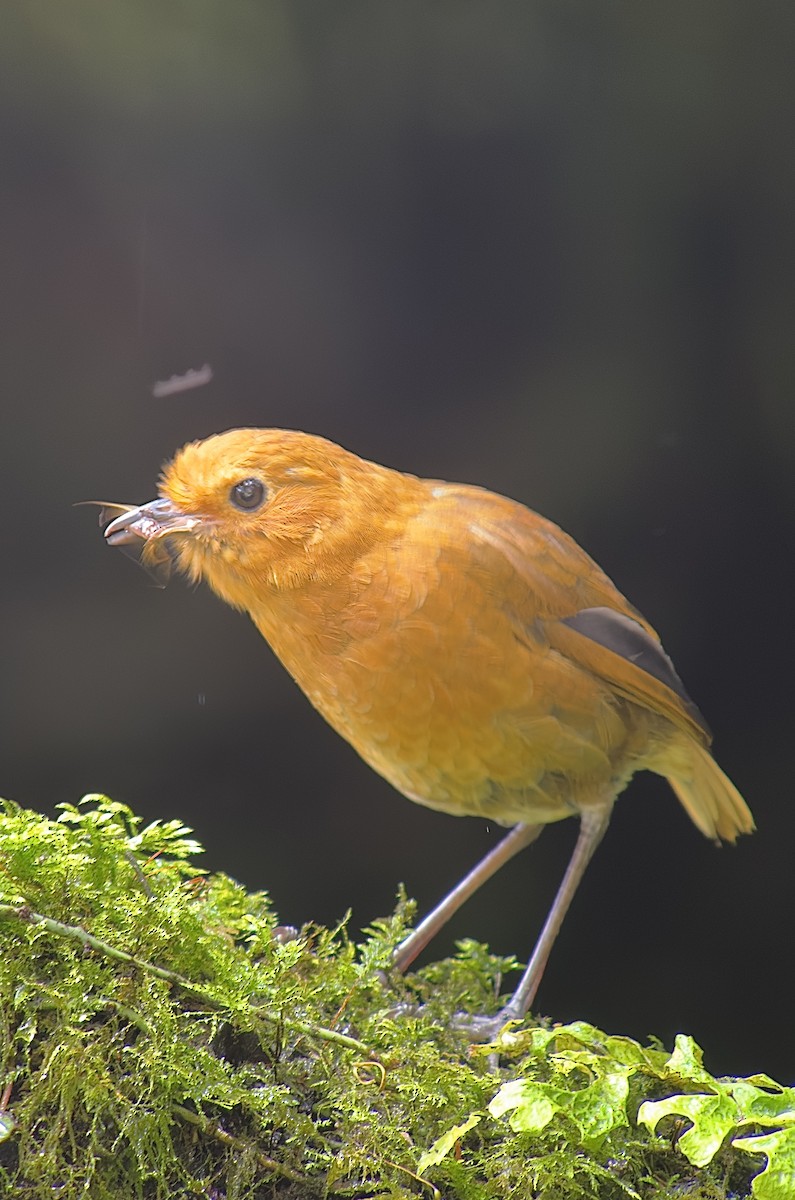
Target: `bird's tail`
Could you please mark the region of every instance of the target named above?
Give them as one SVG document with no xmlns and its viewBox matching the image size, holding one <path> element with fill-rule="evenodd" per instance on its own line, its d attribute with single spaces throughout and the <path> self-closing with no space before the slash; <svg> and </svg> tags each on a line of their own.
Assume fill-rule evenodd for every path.
<svg viewBox="0 0 795 1200">
<path fill-rule="evenodd" d="M 688 738 L 677 741 L 675 770 L 672 764 L 664 772 L 673 790 L 696 826 L 708 837 L 714 840 L 721 839 L 734 842 L 739 833 L 751 833 L 755 827 L 751 812 L 738 790 L 718 765 L 709 750 Z"/>
</svg>

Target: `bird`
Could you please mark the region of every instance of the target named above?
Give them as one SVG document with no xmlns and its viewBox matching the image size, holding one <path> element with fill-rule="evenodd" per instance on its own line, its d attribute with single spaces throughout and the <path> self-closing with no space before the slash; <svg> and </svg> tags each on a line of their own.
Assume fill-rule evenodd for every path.
<svg viewBox="0 0 795 1200">
<path fill-rule="evenodd" d="M 245 612 L 314 707 L 374 770 L 411 801 L 451 814 L 478 816 L 510 830 L 394 950 L 393 966 L 404 973 L 451 915 L 508 860 L 536 839 L 547 824 L 574 816 L 580 821 L 572 856 L 521 980 L 499 1015 L 500 1022 L 523 1018 L 533 1005 L 552 947 L 589 861 L 607 828 L 615 800 L 638 770 L 664 776 L 697 829 L 719 844 L 755 829 L 749 806 L 710 753 L 711 734 L 652 627 L 578 544 L 557 525 L 514 500 L 476 486 L 426 479 L 371 462 L 320 436 L 287 429 L 240 428 L 186 444 L 161 471 L 158 498 L 142 505 L 105 505 L 100 518 L 108 543 L 134 553 L 163 582 L 174 569 L 194 582 L 203 581 L 226 603 Z"/>
</svg>

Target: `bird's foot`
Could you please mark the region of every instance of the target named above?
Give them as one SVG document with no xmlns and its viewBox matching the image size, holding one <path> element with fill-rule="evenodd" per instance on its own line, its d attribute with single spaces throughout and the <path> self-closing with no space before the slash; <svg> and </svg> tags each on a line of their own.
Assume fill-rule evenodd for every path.
<svg viewBox="0 0 795 1200">
<path fill-rule="evenodd" d="M 510 1036 L 512 1024 L 519 1022 L 522 1019 L 508 1004 L 496 1014 L 492 1015 L 464 1013 L 457 1013 L 453 1019 L 453 1026 L 468 1036 L 474 1044 L 493 1043 Z"/>
<path fill-rule="evenodd" d="M 462 1012 L 455 1013 L 449 1023 L 449 1028 L 469 1039 L 472 1044 L 484 1044 L 511 1039 L 511 1025 L 522 1020 L 507 1006 L 495 1014 L 491 1015 Z M 390 1008 L 390 1016 L 397 1019 L 405 1017 L 419 1017 L 428 1011 L 427 1006 L 417 1001 L 403 1001 Z"/>
</svg>

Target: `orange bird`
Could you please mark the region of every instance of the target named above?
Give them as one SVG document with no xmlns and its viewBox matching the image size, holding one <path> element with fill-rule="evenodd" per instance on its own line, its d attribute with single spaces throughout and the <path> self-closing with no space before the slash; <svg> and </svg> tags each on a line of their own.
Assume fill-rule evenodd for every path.
<svg viewBox="0 0 795 1200">
<path fill-rule="evenodd" d="M 104 532 L 110 545 L 139 546 L 144 564 L 166 573 L 172 564 L 192 580 L 204 579 L 226 603 L 245 611 L 314 706 L 368 764 L 411 800 L 456 815 L 475 815 L 514 828 L 395 950 L 395 965 L 403 972 L 455 910 L 507 860 L 537 837 L 545 824 L 575 815 L 581 820 L 576 847 L 524 976 L 500 1019 L 524 1016 L 535 997 L 552 945 L 590 857 L 606 830 L 615 800 L 637 770 L 647 769 L 665 777 L 694 823 L 708 838 L 732 840 L 754 828 L 750 810 L 709 752 L 710 734 L 652 627 L 627 601 L 591 558 L 560 528 L 520 504 L 477 487 L 422 479 L 366 461 L 323 438 L 284 429 L 237 429 L 185 446 L 163 470 L 159 498 L 138 508 L 125 506 Z"/>
</svg>

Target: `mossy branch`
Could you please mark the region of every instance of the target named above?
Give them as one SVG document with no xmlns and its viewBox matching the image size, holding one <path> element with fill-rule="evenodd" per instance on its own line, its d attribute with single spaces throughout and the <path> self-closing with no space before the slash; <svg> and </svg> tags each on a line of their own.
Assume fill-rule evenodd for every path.
<svg viewBox="0 0 795 1200">
<path fill-rule="evenodd" d="M 515 964 L 465 942 L 457 956 L 403 980 L 390 972 L 392 948 L 403 938 L 409 907 L 401 897 L 395 917 L 374 926 L 356 946 L 344 930 L 312 927 L 285 938 L 266 894 L 249 894 L 225 876 L 204 877 L 194 864 L 199 848 L 179 822 L 143 824 L 125 806 L 94 796 L 90 804 L 65 808 L 57 822 L 5 803 L 0 826 L 0 1195 L 63 1200 L 211 1196 L 221 1199 L 438 1196 L 450 1200 L 488 1200 L 542 1194 L 560 1200 L 663 1200 L 676 1188 L 702 1200 L 752 1195 L 758 1200 L 791 1200 L 795 1158 L 795 1092 L 764 1077 L 721 1080 L 709 1075 L 692 1040 L 681 1036 L 673 1053 L 602 1033 L 582 1021 L 562 1028 L 530 1022 L 505 1030 L 492 1047 L 469 1047 L 453 1016 L 498 1010 L 501 976 Z"/>
<path fill-rule="evenodd" d="M 73 939 L 108 958 L 132 965 L 144 972 L 182 990 L 185 994 L 201 1001 L 208 1007 L 221 1011 L 225 1006 L 208 989 L 199 987 L 177 973 L 142 959 L 88 933 L 82 926 L 68 925 L 36 912 L 24 905 L 15 906 L 0 903 L 0 917 L 14 917 L 29 924 L 40 925 L 57 936 Z M 258 1018 L 277 1024 L 281 1023 L 288 1027 L 313 1037 L 340 1045 L 376 1059 L 375 1052 L 358 1040 L 324 1027 L 282 1016 L 271 1016 L 260 1008 L 251 1008 Z"/>
<path fill-rule="evenodd" d="M 194 995 L 213 1007 L 218 1007 L 217 1002 L 203 990 L 194 986 L 190 981 L 169 970 L 157 966 L 116 947 L 88 933 L 83 927 L 76 925 L 69 925 L 36 912 L 24 905 L 0 904 L 0 918 L 11 917 L 33 925 L 40 925 L 57 936 L 74 940 L 108 958 L 133 965 L 145 972 L 180 988 L 188 994 Z"/>
<path fill-rule="evenodd" d="M 252 1154 L 259 1166 L 268 1174 L 276 1175 L 294 1182 L 308 1185 L 312 1182 L 305 1176 L 268 1156 L 254 1146 L 222 1129 L 217 1123 L 190 1110 L 179 1104 L 173 1104 L 173 1111 L 180 1119 L 197 1128 L 204 1134 L 216 1140 L 223 1146 L 231 1149 L 239 1154 Z"/>
</svg>

